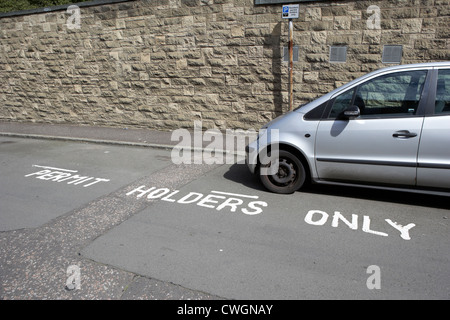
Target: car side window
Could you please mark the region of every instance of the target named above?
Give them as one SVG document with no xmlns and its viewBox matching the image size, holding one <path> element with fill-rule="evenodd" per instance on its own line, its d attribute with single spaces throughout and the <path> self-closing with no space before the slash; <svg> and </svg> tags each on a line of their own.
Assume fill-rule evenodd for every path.
<svg viewBox="0 0 450 320">
<path fill-rule="evenodd" d="M 450 114 L 450 69 L 444 69 L 440 70 L 439 69 L 436 92 L 435 110 L 435 114 Z"/>
<path fill-rule="evenodd" d="M 344 110 L 350 106 L 352 101 L 355 89 L 355 88 L 352 89 L 347 91 L 343 93 L 342 93 L 335 98 L 328 117 L 330 119 L 336 119 Z"/>
<path fill-rule="evenodd" d="M 389 74 L 377 77 L 362 84 L 358 87 L 355 98 L 354 105 L 359 106 L 361 118 L 369 118 L 374 116 L 379 117 L 404 116 L 415 115 L 417 111 L 419 104 L 427 73 L 427 70 L 418 70 L 416 71 L 408 71 Z"/>
</svg>

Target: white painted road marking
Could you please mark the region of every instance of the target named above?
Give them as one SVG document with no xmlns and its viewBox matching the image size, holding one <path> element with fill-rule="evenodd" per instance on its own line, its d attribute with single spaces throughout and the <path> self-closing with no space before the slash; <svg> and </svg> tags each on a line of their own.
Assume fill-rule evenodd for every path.
<svg viewBox="0 0 450 320">
<path fill-rule="evenodd" d="M 239 208 L 241 212 L 247 215 L 256 215 L 263 212 L 263 208 L 268 206 L 267 202 L 261 201 L 251 201 L 247 203 L 241 198 L 259 199 L 258 196 L 240 194 L 217 191 L 210 191 L 207 195 L 197 192 L 190 192 L 180 198 L 180 196 L 174 197 L 176 195 L 181 191 L 179 190 L 171 190 L 167 188 L 158 188 L 154 187 L 148 188 L 144 184 L 125 194 L 128 196 L 135 195 L 137 199 L 145 196 L 149 200 L 153 200 L 160 199 L 164 201 L 181 204 L 194 204 L 219 211 L 227 207 L 232 212 L 236 212 Z"/>
<path fill-rule="evenodd" d="M 213 193 L 225 195 L 241 197 L 254 199 L 258 199 L 259 197 L 260 196 L 255 196 L 240 194 L 224 192 L 218 191 L 213 191 L 215 190 L 211 191 L 211 193 Z"/>
<path fill-rule="evenodd" d="M 236 212 L 239 208 L 242 213 L 249 215 L 256 215 L 262 213 L 264 208 L 268 206 L 268 203 L 264 201 L 246 201 L 243 199 L 259 199 L 259 196 L 226 192 L 222 191 L 213 190 L 206 194 L 192 191 L 186 194 L 179 194 L 181 190 L 172 190 L 168 188 L 163 188 L 149 187 L 142 185 L 125 194 L 128 196 L 133 195 L 138 199 L 144 197 L 148 200 L 160 200 L 173 203 L 184 204 L 191 204 L 220 211 L 226 207 L 231 212 Z M 338 211 L 335 211 L 331 221 L 331 226 L 336 228 L 341 224 L 345 224 L 350 230 L 358 230 L 359 215 L 351 214 L 351 219 L 347 218 Z M 329 214 L 320 210 L 309 210 L 304 219 L 307 224 L 317 226 L 322 226 L 326 224 L 329 218 Z M 385 222 L 395 229 L 400 232 L 400 237 L 405 240 L 410 240 L 409 230 L 415 226 L 414 222 L 404 226 L 389 219 L 385 219 Z M 371 228 L 371 220 L 369 216 L 363 214 L 361 230 L 366 233 L 380 236 L 387 237 L 389 233 L 373 230 Z"/>
<path fill-rule="evenodd" d="M 310 210 L 305 217 L 304 221 L 310 225 L 321 226 L 325 225 L 327 221 L 329 216 L 326 212 L 319 210 Z M 358 230 L 358 215 L 352 213 L 352 221 L 347 220 L 339 211 L 335 211 L 332 220 L 331 227 L 338 227 L 340 221 L 344 222 L 350 229 L 354 230 Z M 400 237 L 405 240 L 410 240 L 409 230 L 415 226 L 415 224 L 411 223 L 405 226 L 399 224 L 389 219 L 384 219 L 388 224 L 400 232 Z M 366 215 L 363 215 L 362 231 L 368 233 L 380 236 L 388 237 L 388 233 L 372 230 L 370 225 L 371 223 L 370 217 Z"/>
<path fill-rule="evenodd" d="M 29 177 L 33 176 L 37 179 L 55 182 L 66 182 L 67 184 L 80 185 L 80 184 L 84 187 L 89 187 L 100 182 L 107 182 L 111 179 L 97 178 L 89 176 L 84 176 L 76 174 L 72 174 L 79 172 L 76 170 L 64 169 L 47 166 L 33 165 L 33 167 L 42 168 L 42 170 L 25 175 L 25 177 Z"/>
<path fill-rule="evenodd" d="M 77 170 L 73 170 L 58 168 L 47 166 L 35 165 L 31 165 L 34 167 L 42 168 L 45 169 L 61 171 L 68 172 L 76 173 L 79 171 Z"/>
</svg>

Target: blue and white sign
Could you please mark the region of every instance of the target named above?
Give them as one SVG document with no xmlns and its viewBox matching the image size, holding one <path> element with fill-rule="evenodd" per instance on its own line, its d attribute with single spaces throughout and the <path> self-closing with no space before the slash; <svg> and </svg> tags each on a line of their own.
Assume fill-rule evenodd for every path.
<svg viewBox="0 0 450 320">
<path fill-rule="evenodd" d="M 297 4 L 295 5 L 283 5 L 282 10 L 282 18 L 287 19 L 299 18 L 299 5 Z"/>
</svg>

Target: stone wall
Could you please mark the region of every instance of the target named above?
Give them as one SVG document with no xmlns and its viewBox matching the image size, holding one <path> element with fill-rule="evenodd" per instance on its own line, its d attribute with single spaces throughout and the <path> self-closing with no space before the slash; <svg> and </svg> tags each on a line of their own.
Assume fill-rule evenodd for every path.
<svg viewBox="0 0 450 320">
<path fill-rule="evenodd" d="M 141 0 L 79 8 L 80 28 L 73 28 L 74 13 L 64 10 L 0 18 L 0 120 L 156 128 L 166 130 L 193 126 L 194 121 L 201 120 L 204 128 L 258 129 L 261 125 L 288 110 L 288 64 L 282 61 L 282 48 L 288 42 L 288 22 L 281 19 L 281 5 L 254 5 L 254 0 Z M 294 104 L 298 105 L 372 70 L 387 66 L 380 62 L 383 44 L 403 45 L 402 63 L 408 63 L 450 60 L 450 0 L 372 0 L 368 1 L 327 1 L 300 3 L 300 17 L 294 21 L 294 44 L 299 46 L 299 61 L 294 64 Z M 347 45 L 347 59 L 346 63 L 329 63 L 330 45 Z M 375 4 L 379 9 L 379 28 L 369 27 L 367 21 L 375 17 L 367 9 Z"/>
</svg>

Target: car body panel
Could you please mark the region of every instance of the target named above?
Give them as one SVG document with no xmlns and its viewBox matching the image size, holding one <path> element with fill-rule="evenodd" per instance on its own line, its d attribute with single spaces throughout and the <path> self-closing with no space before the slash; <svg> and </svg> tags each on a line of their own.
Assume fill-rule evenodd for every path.
<svg viewBox="0 0 450 320">
<path fill-rule="evenodd" d="M 415 185 L 417 154 L 420 134 L 422 129 L 423 117 L 400 119 L 375 119 L 344 121 L 339 120 L 333 121 L 320 121 L 317 133 L 315 155 L 318 179 L 324 180 L 370 182 L 378 183 Z M 417 133 L 416 137 L 406 139 L 393 137 L 394 133 L 401 130 L 406 130 Z"/>
<path fill-rule="evenodd" d="M 427 117 L 424 122 L 423 131 L 418 156 L 417 181 L 417 186 L 428 187 L 450 188 L 450 115 L 445 116 L 433 117 Z"/>
<path fill-rule="evenodd" d="M 252 173 L 254 173 L 256 169 L 257 159 L 258 155 L 268 146 L 275 144 L 282 144 L 293 147 L 302 153 L 311 168 L 315 168 L 314 157 L 314 146 L 315 134 L 319 123 L 311 121 L 302 123 L 303 113 L 292 111 L 285 115 L 289 115 L 285 117 L 280 117 L 270 122 L 270 129 L 266 130 L 264 126 L 259 134 L 258 139 L 251 143 L 249 145 L 250 152 L 247 153 L 247 163 Z M 278 140 L 273 140 L 276 136 Z M 302 122 L 301 126 L 297 125 Z"/>
</svg>

